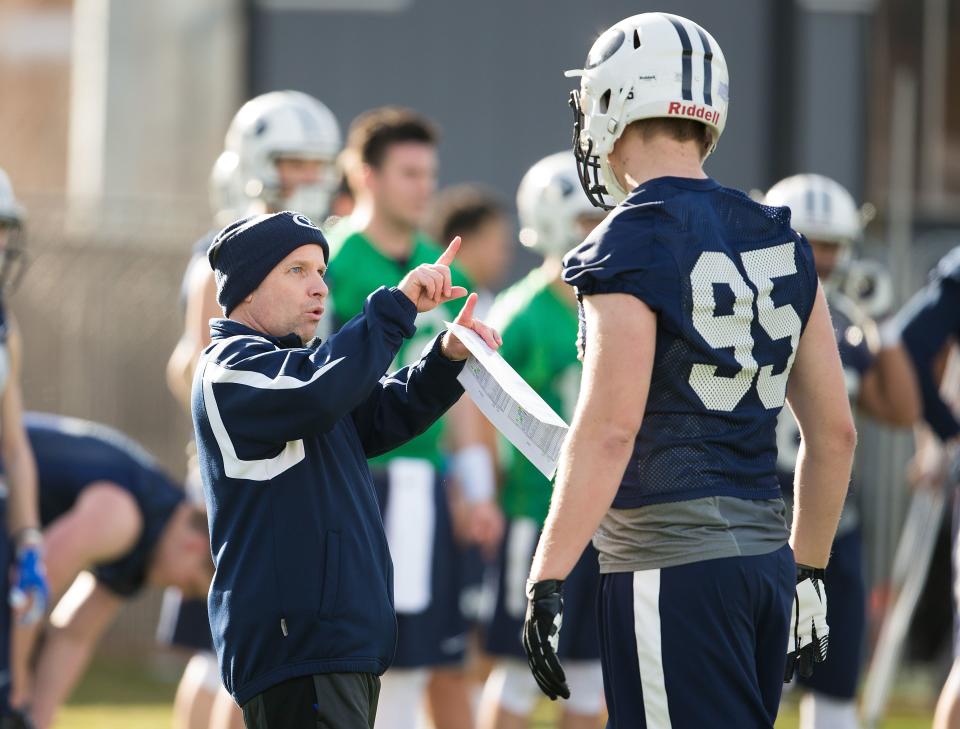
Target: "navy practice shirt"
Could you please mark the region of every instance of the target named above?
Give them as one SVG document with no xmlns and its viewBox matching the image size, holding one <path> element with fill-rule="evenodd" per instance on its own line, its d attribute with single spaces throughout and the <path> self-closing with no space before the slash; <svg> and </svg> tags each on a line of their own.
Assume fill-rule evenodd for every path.
<svg viewBox="0 0 960 729">
<path fill-rule="evenodd" d="M 950 337 L 960 338 L 960 245 L 945 256 L 931 273 L 928 285 L 912 297 L 897 316 L 896 323 L 900 330 L 901 340 L 913 363 L 922 395 L 924 418 L 943 441 L 960 435 L 960 424 L 947 403 L 941 398 L 938 385 L 934 378 L 934 363 Z"/>
<path fill-rule="evenodd" d="M 818 284 L 809 243 L 791 228 L 789 209 L 767 207 L 710 179 L 662 177 L 641 185 L 564 260 L 564 281 L 577 287 L 579 297 L 608 293 L 626 293 L 640 298 L 657 316 L 656 348 L 650 388 L 642 424 L 613 506 L 620 509 L 713 496 L 771 499 L 781 496 L 776 473 L 776 419 L 784 402 L 786 382 L 800 337 L 813 306 Z M 585 339 L 581 304 L 581 348 Z"/>
<path fill-rule="evenodd" d="M 172 514 L 185 497 L 183 492 L 139 445 L 118 431 L 103 425 L 73 418 L 37 413 L 26 413 L 24 421 L 37 464 L 41 523 L 45 527 L 70 510 L 84 489 L 96 481 L 109 481 L 129 492 L 136 502 L 143 521 L 141 534 L 132 549 L 118 559 L 95 565 L 92 570 L 98 581 L 117 595 L 131 597 L 144 586 L 153 551 Z"/>
</svg>

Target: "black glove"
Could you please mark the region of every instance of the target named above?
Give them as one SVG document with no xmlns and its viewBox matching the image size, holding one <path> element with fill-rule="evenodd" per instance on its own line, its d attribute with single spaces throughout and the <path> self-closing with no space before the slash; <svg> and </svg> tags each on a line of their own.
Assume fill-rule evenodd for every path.
<svg viewBox="0 0 960 729">
<path fill-rule="evenodd" d="M 557 649 L 562 621 L 563 602 L 562 595 L 562 580 L 549 579 L 537 582 L 527 581 L 526 592 L 529 600 L 523 632 L 523 643 L 534 678 L 542 691 L 552 700 L 556 700 L 558 696 L 568 700 L 570 693 L 566 683 L 565 675 L 557 657 Z"/>
<path fill-rule="evenodd" d="M 787 647 L 787 658 L 784 677 L 784 683 L 792 681 L 795 669 L 803 679 L 812 675 L 815 664 L 825 661 L 827 655 L 829 628 L 826 621 L 827 599 L 824 585 L 825 571 L 797 564 L 797 578 L 790 630 Z"/>
<path fill-rule="evenodd" d="M 8 714 L 4 714 L 0 719 L 0 729 L 35 729 L 35 725 L 29 715 L 29 708 L 23 707 L 19 709 L 10 709 Z"/>
</svg>

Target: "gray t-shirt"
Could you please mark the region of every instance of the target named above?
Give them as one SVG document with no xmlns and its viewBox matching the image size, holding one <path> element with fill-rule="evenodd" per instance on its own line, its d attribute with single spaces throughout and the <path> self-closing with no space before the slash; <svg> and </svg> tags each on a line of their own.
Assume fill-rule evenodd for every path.
<svg viewBox="0 0 960 729">
<path fill-rule="evenodd" d="M 593 544 L 599 553 L 600 573 L 628 572 L 671 567 L 705 560 L 740 556 L 753 556 L 773 552 L 786 544 L 790 533 L 786 518 L 786 508 L 782 499 L 754 500 L 724 496 L 650 505 L 631 509 L 610 509 L 604 517 L 593 538 Z"/>
</svg>

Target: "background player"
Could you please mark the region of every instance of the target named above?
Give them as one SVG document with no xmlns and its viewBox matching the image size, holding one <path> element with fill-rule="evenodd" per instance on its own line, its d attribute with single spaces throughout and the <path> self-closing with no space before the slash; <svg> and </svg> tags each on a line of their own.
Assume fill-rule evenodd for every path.
<svg viewBox="0 0 960 729">
<path fill-rule="evenodd" d="M 807 242 L 789 227 L 789 210 L 765 207 L 707 177 L 701 166 L 723 130 L 728 106 L 728 71 L 719 45 L 701 26 L 679 16 L 648 12 L 625 19 L 607 30 L 592 46 L 571 104 L 576 114 L 575 151 L 586 193 L 600 204 L 605 192 L 621 203 L 587 240 L 564 258 L 564 281 L 576 286 L 580 301 L 584 374 L 576 413 L 565 445 L 550 511 L 531 570 L 524 641 L 537 683 L 552 697 L 570 695 L 554 651 L 562 607 L 561 585 L 593 535 L 601 560 L 600 626 L 604 681 L 611 727 L 659 726 L 710 726 L 721 716 L 728 726 L 773 727 L 784 679 L 792 677 L 797 659 L 804 674 L 825 655 L 827 638 L 822 579 L 846 490 L 856 438 L 830 319 Z M 793 533 L 787 529 L 776 471 L 775 423 L 786 394 L 805 438 L 799 456 Z"/>
<path fill-rule="evenodd" d="M 23 238 L 24 211 L 4 170 L 0 169 L 0 317 L 0 454 L 6 474 L 0 487 L 0 528 L 5 530 L 0 539 L 0 565 L 14 564 L 12 580 L 3 570 L 4 580 L 10 580 L 9 600 L 0 599 L 0 720 L 13 712 L 11 705 L 18 706 L 17 696 L 11 696 L 10 645 L 11 617 L 10 604 L 14 605 L 20 621 L 31 625 L 42 617 L 46 608 L 48 590 L 43 561 L 43 545 L 37 503 L 36 465 L 23 425 L 20 374 L 22 344 L 19 330 L 13 317 L 7 312 L 5 299 L 18 282 L 24 265 Z M 11 716 L 8 721 L 16 728 L 19 717 Z M 15 546 L 15 556 L 9 553 L 11 546 Z"/>
<path fill-rule="evenodd" d="M 950 347 L 960 339 L 960 247 L 956 247 L 941 260 L 932 273 L 928 285 L 914 296 L 898 314 L 897 324 L 902 342 L 913 363 L 922 398 L 923 417 L 943 446 L 947 463 L 952 467 L 954 478 L 960 470 L 960 422 L 948 403 L 943 400 L 937 376 L 938 363 L 942 362 Z M 957 645 L 960 641 L 955 641 L 953 665 L 938 702 L 933 724 L 936 729 L 957 729 L 960 725 L 960 657 Z M 960 540 L 957 535 L 960 518 L 954 508 L 953 541 L 955 592 L 955 606 L 960 603 Z M 956 388 L 958 383 L 947 383 L 947 389 Z"/>
<path fill-rule="evenodd" d="M 337 182 L 335 161 L 341 145 L 341 133 L 334 115 L 321 101 L 301 92 L 288 90 L 265 93 L 246 102 L 235 115 L 225 136 L 225 147 L 210 178 L 216 228 L 208 232 L 195 245 L 181 287 L 184 304 L 184 330 L 167 364 L 168 387 L 188 414 L 193 373 L 200 354 L 210 342 L 209 320 L 223 315 L 216 301 L 215 280 L 205 254 L 217 229 L 243 215 L 292 209 L 306 214 L 313 219 L 322 220 Z M 231 697 L 220 686 L 219 670 L 213 653 L 205 604 L 198 602 L 182 606 L 180 598 L 173 589 L 165 594 L 160 633 L 166 642 L 199 652 L 187 667 L 175 701 L 175 725 L 181 729 L 224 729 L 242 726 L 242 717 Z M 195 464 L 190 467 L 187 481 L 193 500 L 203 502 Z"/>
<path fill-rule="evenodd" d="M 413 727 L 431 673 L 443 673 L 430 693 L 433 719 L 438 729 L 464 729 L 473 723 L 462 666 L 466 641 L 466 622 L 459 608 L 460 583 L 458 551 L 453 539 L 448 499 L 443 484 L 443 423 L 438 421 L 420 436 L 370 463 L 394 564 L 395 607 L 398 614 L 398 644 L 393 666 L 383 679 L 377 725 L 381 729 Z M 408 269 L 436 260 L 442 250 L 421 231 L 436 187 L 438 134 L 430 121 L 410 110 L 385 106 L 363 113 L 352 122 L 343 156 L 344 170 L 357 199 L 353 213 L 329 231 L 331 257 L 329 273 L 333 317 L 338 326 L 360 312 L 368 292 L 401 279 Z M 441 306 L 416 318 L 417 334 L 401 348 L 394 366 L 403 366 L 417 360 L 425 344 L 444 328 L 443 321 L 456 314 L 449 307 Z M 451 266 L 453 284 L 473 288 L 459 268 Z"/>
<path fill-rule="evenodd" d="M 89 421 L 28 412 L 24 421 L 37 462 L 40 504 L 51 595 L 59 599 L 32 668 L 28 667 L 37 629 L 20 625 L 14 639 L 18 659 L 15 669 L 16 694 L 28 708 L 38 729 L 51 726 L 56 711 L 82 675 L 99 639 L 126 601 L 148 586 L 175 586 L 190 598 L 205 596 L 213 573 L 205 511 L 186 502 L 182 488 L 170 479 L 140 446 L 113 429 Z"/>
<path fill-rule="evenodd" d="M 577 307 L 574 289 L 562 282 L 562 255 L 581 242 L 604 217 L 582 194 L 573 155 L 567 150 L 538 161 L 524 176 L 517 194 L 521 242 L 543 256 L 544 263 L 498 296 L 490 317 L 505 341 L 499 352 L 547 403 L 568 421 L 573 415 L 582 371 L 576 353 Z M 499 559 L 496 605 L 487 633 L 486 649 L 497 661 L 487 681 L 481 709 L 480 729 L 524 729 L 541 695 L 527 667 L 519 639 L 526 607 L 525 581 L 550 500 L 552 485 L 517 449 L 507 446 L 500 502 L 509 523 Z M 565 703 L 560 726 L 564 729 L 585 729 L 601 726 L 602 681 L 595 606 L 599 581 L 597 553 L 589 544 L 566 580 L 564 628 L 558 649 L 571 687 L 571 700 Z"/>
<path fill-rule="evenodd" d="M 493 303 L 494 293 L 501 284 L 510 264 L 513 244 L 512 224 L 500 199 L 482 186 L 468 183 L 445 188 L 436 195 L 425 229 L 434 241 L 450 240 L 459 234 L 462 242 L 458 257 L 459 266 L 475 285 L 479 298 L 477 306 L 479 316 L 485 314 Z"/>
<path fill-rule="evenodd" d="M 764 201 L 766 205 L 789 207 L 792 227 L 807 237 L 813 252 L 816 271 L 827 297 L 851 405 L 879 422 L 896 426 L 910 426 L 919 418 L 920 404 L 910 362 L 902 347 L 897 345 L 881 348 L 875 323 L 849 298 L 829 284 L 839 262 L 848 257 L 851 246 L 862 238 L 862 216 L 849 193 L 838 183 L 821 175 L 803 174 L 782 179 L 769 190 Z M 832 630 L 828 659 L 808 678 L 800 677 L 800 685 L 809 690 L 799 704 L 802 729 L 855 729 L 859 724 L 855 699 L 863 656 L 863 641 L 866 625 L 866 591 L 864 581 L 862 537 L 858 504 L 860 495 L 853 484 L 844 505 L 824 581 L 829 598 L 827 621 Z M 792 493 L 800 435 L 789 409 L 782 409 L 778 424 L 778 474 L 789 508 L 792 504 Z"/>
</svg>

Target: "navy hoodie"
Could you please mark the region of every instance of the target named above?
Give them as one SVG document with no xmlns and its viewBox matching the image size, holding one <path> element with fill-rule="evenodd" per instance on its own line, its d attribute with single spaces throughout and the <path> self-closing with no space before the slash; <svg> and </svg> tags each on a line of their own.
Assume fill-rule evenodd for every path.
<svg viewBox="0 0 960 729">
<path fill-rule="evenodd" d="M 272 686 L 301 675 L 340 672 L 382 673 L 390 666 L 396 643 L 392 564 L 366 458 L 386 452 L 421 433 L 459 398 L 463 390 L 456 379 L 464 363 L 449 361 L 440 354 L 438 337 L 418 363 L 383 377 L 404 339 L 414 335 L 415 306 L 398 290 L 381 288 L 369 296 L 362 312 L 324 343 L 314 340 L 305 347 L 297 336 L 271 337 L 228 319 L 211 320 L 211 343 L 201 357 L 193 384 L 192 409 L 216 570 L 209 594 L 208 612 L 224 685 L 240 705 Z"/>
</svg>

